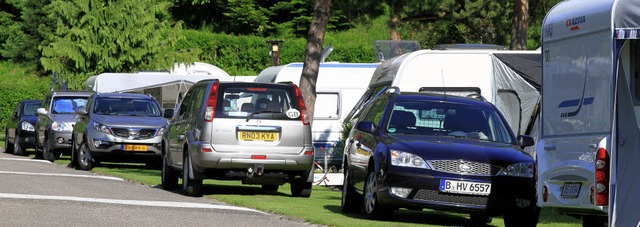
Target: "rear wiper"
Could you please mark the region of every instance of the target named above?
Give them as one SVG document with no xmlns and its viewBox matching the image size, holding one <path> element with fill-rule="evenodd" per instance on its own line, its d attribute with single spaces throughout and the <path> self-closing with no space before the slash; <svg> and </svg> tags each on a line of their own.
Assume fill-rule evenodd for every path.
<svg viewBox="0 0 640 227">
<path fill-rule="evenodd" d="M 265 110 L 261 111 L 253 112 L 247 116 L 246 121 L 247 123 L 253 116 L 253 115 L 257 114 L 268 113 L 281 113 L 278 111 L 272 111 L 268 110 Z"/>
</svg>

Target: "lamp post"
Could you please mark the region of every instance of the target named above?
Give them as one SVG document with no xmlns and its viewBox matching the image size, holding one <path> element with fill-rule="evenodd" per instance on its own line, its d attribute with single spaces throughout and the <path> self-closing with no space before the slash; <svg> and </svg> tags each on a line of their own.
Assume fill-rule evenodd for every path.
<svg viewBox="0 0 640 227">
<path fill-rule="evenodd" d="M 285 41 L 283 40 L 267 40 L 266 42 L 270 44 L 270 53 L 272 61 L 272 66 L 278 66 L 279 64 L 279 54 L 281 46 L 281 44 Z"/>
</svg>

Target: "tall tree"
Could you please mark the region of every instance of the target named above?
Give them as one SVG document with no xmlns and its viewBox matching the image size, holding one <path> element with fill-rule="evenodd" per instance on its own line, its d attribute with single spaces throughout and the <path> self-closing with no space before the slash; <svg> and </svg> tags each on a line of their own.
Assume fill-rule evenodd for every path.
<svg viewBox="0 0 640 227">
<path fill-rule="evenodd" d="M 174 52 L 171 47 L 181 35 L 181 29 L 180 24 L 173 25 L 168 14 L 169 3 L 152 0 L 113 0 L 109 1 L 97 0 L 55 0 L 49 5 L 50 19 L 57 22 L 55 35 L 49 44 L 43 48 L 43 56 L 40 61 L 45 69 L 57 73 L 73 87 L 79 87 L 87 76 L 94 75 L 104 72 L 130 72 L 136 70 L 151 70 L 166 69 L 176 62 L 188 62 L 193 61 L 188 54 Z"/>
<path fill-rule="evenodd" d="M 2 32 L 6 35 L 0 51 L 3 57 L 11 59 L 16 62 L 26 63 L 30 65 L 39 66 L 38 62 L 41 56 L 41 46 L 47 43 L 47 37 L 53 33 L 55 21 L 49 20 L 47 14 L 46 7 L 52 0 L 10 0 L 6 2 L 10 4 L 19 11 L 14 12 L 13 18 L 16 22 Z"/>
<path fill-rule="evenodd" d="M 511 49 L 518 50 L 527 50 L 527 33 L 529 25 L 529 0 L 513 0 L 515 1 L 513 13 L 513 17 L 511 31 Z"/>
<path fill-rule="evenodd" d="M 330 12 L 331 0 L 316 0 L 315 2 L 313 18 L 310 28 L 308 32 L 305 58 L 304 59 L 302 75 L 299 82 L 302 95 L 304 97 L 305 105 L 307 110 L 306 115 L 308 121 L 313 125 L 314 108 L 316 97 L 316 85 L 318 74 L 323 41 L 324 41 L 326 26 L 329 20 Z"/>
</svg>

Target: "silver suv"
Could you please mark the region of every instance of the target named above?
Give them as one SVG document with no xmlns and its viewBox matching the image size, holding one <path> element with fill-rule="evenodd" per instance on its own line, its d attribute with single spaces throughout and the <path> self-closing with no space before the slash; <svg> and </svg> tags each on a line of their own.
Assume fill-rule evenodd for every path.
<svg viewBox="0 0 640 227">
<path fill-rule="evenodd" d="M 312 145 L 310 125 L 305 116 L 305 107 L 299 88 L 293 84 L 278 84 L 231 82 L 220 82 L 216 80 L 203 80 L 191 87 L 178 107 L 164 136 L 162 179 L 162 187 L 168 191 L 178 188 L 178 178 L 183 178 L 182 190 L 186 195 L 201 196 L 203 179 L 241 180 L 245 184 L 260 184 L 265 191 L 276 191 L 281 184 L 290 183 L 292 195 L 298 197 L 309 197 L 312 190 L 314 149 Z"/>
<path fill-rule="evenodd" d="M 112 93 L 97 93 L 90 97 L 86 108 L 79 108 L 77 112 L 80 118 L 73 128 L 73 147 L 71 165 L 83 170 L 90 170 L 97 163 L 101 161 L 120 162 L 144 162 L 153 166 L 159 166 L 160 162 L 162 142 L 162 136 L 168 124 L 157 101 L 151 96 L 140 94 Z"/>
<path fill-rule="evenodd" d="M 93 92 L 79 91 L 52 91 L 46 95 L 41 108 L 37 108 L 38 118 L 35 125 L 36 141 L 36 158 L 41 158 L 52 161 L 64 154 L 70 154 L 71 148 L 71 134 L 73 126 L 77 120 L 76 109 L 85 106 L 88 98 Z"/>
</svg>

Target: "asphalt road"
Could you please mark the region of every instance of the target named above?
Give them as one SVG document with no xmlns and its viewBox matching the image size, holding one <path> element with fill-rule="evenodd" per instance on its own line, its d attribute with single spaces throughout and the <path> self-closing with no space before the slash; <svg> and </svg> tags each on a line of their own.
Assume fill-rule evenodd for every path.
<svg viewBox="0 0 640 227">
<path fill-rule="evenodd" d="M 100 175 L 76 170 L 44 161 L 4 153 L 0 147 L 0 226 L 312 226 L 299 220 L 246 208 L 232 206 L 207 198 L 194 198 L 148 186 L 126 181 L 119 178 Z"/>
</svg>

